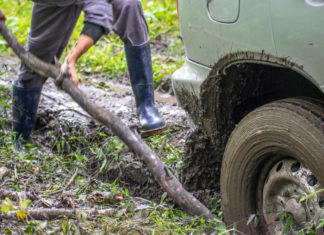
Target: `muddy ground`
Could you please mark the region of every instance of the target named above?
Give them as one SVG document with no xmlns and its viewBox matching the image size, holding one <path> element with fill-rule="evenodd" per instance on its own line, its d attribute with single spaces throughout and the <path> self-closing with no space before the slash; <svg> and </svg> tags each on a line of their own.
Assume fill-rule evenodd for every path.
<svg viewBox="0 0 324 235">
<path fill-rule="evenodd" d="M 105 141 L 104 137 L 98 135 L 99 132 L 112 136 L 110 130 L 90 117 L 87 113 L 64 92 L 57 89 L 52 79 L 48 79 L 43 89 L 38 111 L 38 116 L 35 130 L 31 138 L 31 142 L 38 146 L 42 152 L 55 152 L 59 151 L 55 147 L 62 139 L 67 140 L 71 137 L 81 137 L 89 141 Z M 138 131 L 138 120 L 135 114 L 135 102 L 128 79 L 127 74 L 121 76 L 112 80 L 107 81 L 107 77 L 101 74 L 89 75 L 83 75 L 80 87 L 89 97 L 93 101 L 98 104 L 104 109 L 110 110 L 135 131 Z M 180 176 L 184 152 L 189 153 L 196 151 L 196 142 L 187 138 L 194 133 L 191 128 L 185 112 L 182 108 L 178 106 L 169 81 L 161 85 L 167 92 L 155 92 L 156 105 L 164 119 L 168 129 L 164 143 L 159 144 L 163 146 L 167 144 L 180 153 L 177 162 L 171 162 L 170 166 L 174 172 L 179 178 L 186 179 L 186 177 Z M 134 196 L 140 196 L 149 199 L 160 199 L 163 192 L 158 184 L 156 184 L 151 175 L 142 163 L 138 161 L 132 152 L 126 147 L 119 155 L 119 161 L 110 162 L 109 168 L 99 176 L 109 182 L 117 181 L 125 185 Z M 0 65 L 1 71 L 7 72 L 0 78 L 0 85 L 7 87 L 9 95 L 12 82 L 16 79 L 17 70 L 19 66 L 19 61 L 14 58 L 0 58 Z M 216 193 L 209 190 L 196 190 L 193 188 L 188 188 L 207 205 L 212 195 L 213 197 Z M 59 153 L 73 151 L 77 148 L 83 148 L 82 153 L 91 155 L 91 151 L 81 143 L 77 147 L 65 145 L 61 148 Z M 94 161 L 88 166 L 89 174 L 95 174 L 100 165 Z M 161 149 L 156 149 L 162 158 L 168 153 Z M 10 122 L 5 126 L 8 132 L 10 129 Z M 198 143 L 198 147 L 201 147 L 201 143 Z M 186 168 L 186 174 L 190 174 Z M 200 175 L 196 178 L 204 177 Z M 8 113 L 10 119 L 10 110 Z M 188 159 L 187 155 L 184 159 Z"/>
<path fill-rule="evenodd" d="M 74 136 L 83 136 L 85 139 L 90 140 L 97 138 L 99 132 L 111 134 L 108 128 L 97 122 L 64 92 L 57 89 L 52 79 L 48 79 L 43 88 L 42 94 L 39 106 L 35 130 L 31 138 L 32 143 L 35 143 L 40 146 L 42 151 L 48 152 L 52 151 L 54 142 L 59 138 L 68 138 Z M 84 77 L 84 84 L 80 84 L 80 89 L 84 91 L 92 101 L 98 104 L 104 109 L 109 110 L 135 131 L 138 129 L 138 120 L 135 113 L 135 102 L 132 92 L 131 87 L 115 81 L 107 81 L 104 75 L 89 75 Z M 184 110 L 179 107 L 174 96 L 167 93 L 155 92 L 156 105 L 164 119 L 169 132 L 167 141 L 171 145 L 183 150 L 185 139 L 189 129 L 189 125 Z M 123 167 L 115 166 L 108 170 L 107 175 L 109 180 L 114 180 L 118 177 L 122 181 L 135 186 L 134 194 L 153 198 L 161 195 L 161 190 L 152 182 L 147 182 L 149 178 L 148 173 L 141 163 L 134 159 L 133 153 L 129 152 L 125 152 L 123 156 L 127 163 L 123 162 Z M 1 71 L 7 71 L 0 79 L 0 85 L 10 88 L 12 83 L 16 78 L 17 70 L 19 63 L 16 59 L 12 58 L 8 59 L 0 58 L 0 65 Z M 10 123 L 6 127 L 10 129 Z"/>
<path fill-rule="evenodd" d="M 127 146 L 121 146 L 117 139 L 109 129 L 93 119 L 63 91 L 57 89 L 52 79 L 48 79 L 44 86 L 39 106 L 35 129 L 31 137 L 31 142 L 36 148 L 27 154 L 22 156 L 7 149 L 7 156 L 1 160 L 1 164 L 10 170 L 9 178 L 1 182 L 0 197 L 3 190 L 24 190 L 47 196 L 50 200 L 55 201 L 54 206 L 64 208 L 71 208 L 75 204 L 79 206 L 101 208 L 101 204 L 95 205 L 89 202 L 89 195 L 96 190 L 105 191 L 121 192 L 124 198 L 123 204 L 130 195 L 131 199 L 128 206 L 121 207 L 117 205 L 118 214 L 124 216 L 130 208 L 136 208 L 127 214 L 130 219 L 114 220 L 104 219 L 104 222 L 96 224 L 93 229 L 100 231 L 104 229 L 119 234 L 129 231 L 137 230 L 141 234 L 148 234 L 157 229 L 151 219 L 157 214 L 163 216 L 169 213 L 167 209 L 163 212 L 153 208 L 150 201 L 160 202 L 164 192 L 143 164 Z M 201 161 L 210 149 L 210 143 L 204 137 L 189 121 L 184 110 L 178 106 L 169 81 L 159 84 L 160 91 L 155 91 L 156 105 L 164 119 L 167 129 L 164 134 L 156 138 L 152 137 L 145 140 L 167 164 L 168 168 L 183 182 L 184 186 L 203 202 L 206 206 L 211 206 L 214 212 L 220 212 L 219 195 L 216 184 L 215 190 L 205 187 L 212 177 L 198 169 L 211 166 L 207 161 Z M 129 82 L 127 74 L 108 80 L 104 74 L 82 74 L 80 87 L 92 101 L 115 114 L 135 132 L 138 132 L 138 120 L 135 114 L 135 102 Z M 6 102 L 10 104 L 12 83 L 16 79 L 20 61 L 15 57 L 0 58 L 0 92 L 7 94 Z M 11 231 L 21 233 L 31 225 L 25 224 L 19 226 L 11 221 L 3 220 L 0 226 L 0 231 Z M 77 176 L 73 184 L 69 185 L 68 191 L 75 202 L 69 203 L 59 194 L 50 194 L 63 187 L 77 172 Z M 6 132 L 10 137 L 11 125 L 11 109 L 6 110 L 0 105 L 1 117 L 5 120 L 2 131 Z M 55 220 L 46 225 L 45 230 L 61 231 L 64 221 L 60 220 Z M 175 228 L 190 227 L 188 231 L 193 229 L 192 224 L 195 218 L 185 220 L 179 219 Z M 167 196 L 162 207 L 157 204 L 160 209 L 169 207 L 179 209 L 173 202 L 171 198 Z M 87 231 L 91 231 L 91 222 L 82 222 L 78 227 Z M 39 200 L 32 203 L 32 208 L 48 206 Z M 42 223 L 33 224 L 31 229 L 42 230 Z M 70 227 L 78 220 L 72 220 L 68 222 Z M 161 231 L 169 231 L 165 228 L 161 227 Z M 76 157 L 85 156 L 85 160 Z M 36 164 L 43 164 L 39 168 Z"/>
</svg>

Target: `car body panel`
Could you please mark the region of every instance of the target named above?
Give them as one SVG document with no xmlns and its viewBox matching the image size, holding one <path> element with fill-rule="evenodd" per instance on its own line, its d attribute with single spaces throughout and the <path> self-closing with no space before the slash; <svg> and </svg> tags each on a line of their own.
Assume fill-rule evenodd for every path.
<svg viewBox="0 0 324 235">
<path fill-rule="evenodd" d="M 218 22 L 223 23 L 233 23 L 237 21 L 239 14 L 240 0 L 211 0 L 207 1 L 208 13 L 211 19 Z"/>
<path fill-rule="evenodd" d="M 179 19 L 186 52 L 187 60 L 212 68 L 218 60 L 232 53 L 243 52 L 247 52 L 264 53 L 276 57 L 280 60 L 284 58 L 302 68 L 301 74 L 308 74 L 307 78 L 316 86 L 324 91 L 324 70 L 323 61 L 324 41 L 324 31 L 322 30 L 324 23 L 324 0 L 288 0 L 284 1 L 276 0 L 250 0 L 240 1 L 238 18 L 235 23 L 229 24 L 219 22 L 212 18 L 208 11 L 208 2 L 212 3 L 214 2 L 209 0 L 179 0 Z M 180 73 L 176 72 L 177 87 L 181 79 L 183 83 L 191 82 L 189 77 L 180 79 Z M 235 0 L 228 0 L 229 5 L 237 3 Z M 221 0 L 214 3 L 225 4 Z M 208 77 L 202 77 L 201 81 Z M 192 69 L 197 68 L 194 65 Z"/>
<path fill-rule="evenodd" d="M 174 73 L 172 77 L 173 81 L 173 89 L 180 92 L 181 90 L 185 89 L 196 95 L 198 98 L 200 91 L 200 87 L 205 78 L 207 77 L 211 69 L 210 68 L 194 62 L 186 58 L 185 62 L 181 68 Z M 178 93 L 177 91 L 176 94 Z"/>
<path fill-rule="evenodd" d="M 226 24 L 217 22 L 210 18 L 208 14 L 207 0 L 202 1 L 192 0 L 187 0 L 183 1 L 179 1 L 179 18 L 187 56 L 189 59 L 206 66 L 211 67 L 222 57 L 232 52 L 243 51 L 256 51 L 260 52 L 263 50 L 269 54 L 276 54 L 272 31 L 270 12 L 269 13 L 270 5 L 269 0 L 258 1 L 254 0 L 245 0 L 240 2 L 240 11 L 238 20 L 232 24 Z"/>
<path fill-rule="evenodd" d="M 303 0 L 287 0 L 283 1 L 279 0 L 271 0 L 271 10 L 274 39 L 277 51 L 277 57 L 285 57 L 298 64 L 303 66 L 305 71 L 315 80 L 317 84 L 324 84 L 324 54 L 323 56 L 324 48 L 324 6 L 319 7 L 309 4 Z"/>
</svg>

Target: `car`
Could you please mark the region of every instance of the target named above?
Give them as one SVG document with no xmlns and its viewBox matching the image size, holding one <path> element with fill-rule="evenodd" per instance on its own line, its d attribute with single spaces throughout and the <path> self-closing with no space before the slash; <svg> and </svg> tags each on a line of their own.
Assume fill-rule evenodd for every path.
<svg viewBox="0 0 324 235">
<path fill-rule="evenodd" d="M 173 88 L 179 104 L 185 109 L 196 130 L 207 144 L 191 148 L 191 155 L 185 159 L 182 180 L 188 189 L 206 189 L 220 185 L 221 201 L 225 223 L 230 226 L 234 226 L 244 234 L 294 234 L 303 229 L 307 228 L 315 230 L 324 220 L 324 82 L 324 0 L 288 0 L 284 1 L 272 0 L 178 0 L 178 15 L 186 56 L 183 66 L 172 75 Z M 323 232 L 323 228 L 318 228 L 317 232 Z M 205 152 L 199 155 L 200 150 Z"/>
</svg>

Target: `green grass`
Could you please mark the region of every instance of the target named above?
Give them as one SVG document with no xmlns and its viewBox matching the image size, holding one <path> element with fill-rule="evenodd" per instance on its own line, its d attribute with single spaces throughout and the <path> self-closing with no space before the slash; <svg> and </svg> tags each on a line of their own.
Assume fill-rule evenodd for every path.
<svg viewBox="0 0 324 235">
<path fill-rule="evenodd" d="M 180 37 L 179 27 L 177 19 L 176 6 L 176 1 L 172 0 L 161 0 L 157 1 L 143 1 L 143 7 L 146 19 L 149 26 L 151 42 L 153 48 L 155 44 L 161 43 L 167 46 L 157 54 L 152 54 L 154 77 L 155 82 L 159 83 L 164 79 L 169 79 L 172 73 L 182 65 L 182 57 L 184 53 L 182 41 Z M 110 78 L 124 74 L 128 70 L 124 56 L 123 45 L 118 36 L 111 32 L 107 36 L 103 36 L 96 45 L 80 58 L 78 62 L 77 67 L 79 73 L 103 73 Z M 1 0 L 1 6 L 7 17 L 7 24 L 21 43 L 25 46 L 29 29 L 30 23 L 32 5 L 32 1 L 22 0 L 11 1 L 9 0 Z M 70 41 L 62 57 L 64 58 L 77 40 L 83 26 L 83 16 L 82 14 L 70 39 Z M 8 48 L 4 40 L 0 38 L 0 50 L 1 54 L 12 53 Z"/>
</svg>

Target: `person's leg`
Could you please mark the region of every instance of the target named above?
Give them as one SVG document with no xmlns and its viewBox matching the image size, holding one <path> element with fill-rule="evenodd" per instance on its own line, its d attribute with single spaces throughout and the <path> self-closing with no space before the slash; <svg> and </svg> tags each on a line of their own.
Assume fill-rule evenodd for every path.
<svg viewBox="0 0 324 235">
<path fill-rule="evenodd" d="M 154 105 L 154 89 L 152 65 L 147 23 L 144 17 L 141 2 L 140 0 L 112 0 L 111 2 L 113 7 L 114 21 L 113 29 L 120 37 L 123 40 L 130 78 L 132 87 L 136 102 L 137 112 L 142 127 L 142 131 L 148 134 L 152 132 L 153 135 L 157 131 L 162 130 L 164 125 L 161 117 L 158 111 Z"/>
<path fill-rule="evenodd" d="M 26 49 L 41 59 L 52 64 L 55 56 L 60 56 L 72 32 L 81 10 L 79 6 L 73 5 L 65 7 L 46 6 L 48 5 L 34 3 L 32 14 L 31 29 L 28 38 Z M 14 82 L 13 87 L 12 107 L 13 111 L 13 138 L 17 148 L 20 148 L 28 139 L 34 126 L 41 90 L 46 78 L 42 77 L 31 70 L 23 64 L 20 67 L 18 74 L 18 79 Z"/>
</svg>

